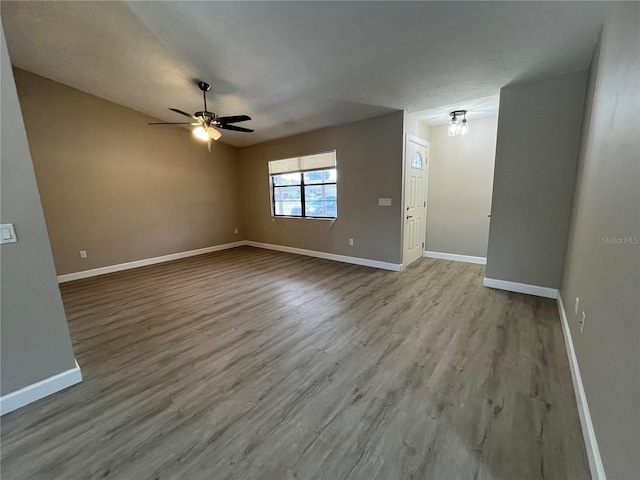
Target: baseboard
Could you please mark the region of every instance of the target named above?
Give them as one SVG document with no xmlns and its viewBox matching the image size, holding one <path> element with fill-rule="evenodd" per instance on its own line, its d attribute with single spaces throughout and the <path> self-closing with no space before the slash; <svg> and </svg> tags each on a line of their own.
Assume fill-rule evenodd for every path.
<svg viewBox="0 0 640 480">
<path fill-rule="evenodd" d="M 0 415 L 4 415 L 10 412 L 74 385 L 82 381 L 82 376 L 80 368 L 76 360 L 75 367 L 46 379 L 33 384 L 16 391 L 0 397 Z"/>
<path fill-rule="evenodd" d="M 487 278 L 485 277 L 482 284 L 487 287 L 492 288 L 514 292 L 527 294 L 541 297 L 557 299 L 558 290 L 551 288 L 513 282 Z"/>
<path fill-rule="evenodd" d="M 402 271 L 402 264 L 397 264 L 361 258 L 328 253 L 278 245 L 249 241 L 239 241 L 236 242 L 183 252 L 145 259 L 114 265 L 57 276 L 59 283 L 63 283 L 130 269 L 151 265 L 232 248 L 243 246 L 252 246 L 260 248 L 275 250 L 296 254 L 326 259 L 394 271 Z"/>
<path fill-rule="evenodd" d="M 606 476 L 600 455 L 585 393 L 578 364 L 568 323 L 568 319 L 560 293 L 558 292 L 557 297 L 557 301 L 561 322 L 573 383 L 577 404 L 586 450 L 591 472 L 592 479 L 597 480 L 605 480 Z"/>
<path fill-rule="evenodd" d="M 119 264 L 57 276 L 58 282 L 62 283 L 92 277 L 115 272 L 137 268 L 141 267 L 199 255 L 229 249 L 245 245 L 245 241 L 236 242 L 218 245 L 204 248 L 145 259 Z"/>
<path fill-rule="evenodd" d="M 486 257 L 480 257 L 439 252 L 429 251 L 424 251 L 424 257 L 462 262 L 476 264 L 486 265 Z"/>
<path fill-rule="evenodd" d="M 331 260 L 388 270 L 395 271 L 402 271 L 402 264 L 397 264 L 361 258 L 323 252 L 315 251 L 292 247 L 249 241 L 244 241 L 245 245 L 261 248 L 280 251 L 288 253 L 296 254 Z"/>
</svg>

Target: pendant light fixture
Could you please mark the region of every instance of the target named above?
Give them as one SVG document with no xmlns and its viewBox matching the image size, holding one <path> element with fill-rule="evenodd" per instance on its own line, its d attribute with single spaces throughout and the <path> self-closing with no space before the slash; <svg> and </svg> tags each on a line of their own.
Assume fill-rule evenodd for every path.
<svg viewBox="0 0 640 480">
<path fill-rule="evenodd" d="M 467 136 L 469 129 L 466 117 L 467 110 L 457 110 L 450 113 L 450 115 L 452 118 L 451 123 L 448 128 L 448 135 L 452 137 L 453 136 Z M 458 117 L 462 117 L 461 119 Z"/>
</svg>

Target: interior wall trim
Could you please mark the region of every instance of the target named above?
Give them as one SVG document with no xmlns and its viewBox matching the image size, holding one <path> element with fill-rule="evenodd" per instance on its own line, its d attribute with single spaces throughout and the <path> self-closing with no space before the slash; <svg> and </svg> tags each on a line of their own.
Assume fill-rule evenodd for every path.
<svg viewBox="0 0 640 480">
<path fill-rule="evenodd" d="M 482 284 L 486 287 L 509 291 L 518 293 L 522 293 L 541 297 L 557 299 L 558 289 L 514 282 L 487 278 L 485 277 Z"/>
<path fill-rule="evenodd" d="M 572 338 L 568 323 L 568 319 L 560 293 L 558 292 L 557 299 L 557 303 L 560 316 L 565 344 L 570 367 L 580 420 L 588 459 L 592 477 L 595 480 L 606 480 L 606 477 L 599 450 L 591 418 L 587 400 L 582 381 L 579 367 L 573 344 Z"/>
<path fill-rule="evenodd" d="M 193 250 L 129 262 L 88 270 L 68 274 L 60 275 L 57 278 L 59 283 L 63 283 L 110 273 L 166 262 L 179 259 L 213 252 L 237 247 L 245 245 L 244 241 L 235 242 L 224 244 Z"/>
<path fill-rule="evenodd" d="M 308 250 L 299 248 L 251 241 L 245 241 L 245 245 L 261 248 L 302 255 L 331 260 L 354 264 L 393 271 L 401 271 L 403 267 L 403 264 L 398 264 L 367 259 L 317 251 Z"/>
<path fill-rule="evenodd" d="M 462 262 L 476 264 L 486 265 L 486 257 L 480 257 L 440 252 L 428 251 L 424 251 L 424 257 Z"/>
<path fill-rule="evenodd" d="M 72 281 L 101 275 L 170 261 L 228 249 L 243 246 L 253 246 L 259 248 L 275 250 L 296 254 L 360 265 L 394 271 L 401 271 L 404 265 L 380 261 L 348 256 L 284 246 L 251 241 L 240 241 L 194 250 L 188 251 L 108 266 L 67 274 L 57 276 L 59 284 Z"/>
<path fill-rule="evenodd" d="M 0 416 L 8 413 L 76 384 L 82 381 L 82 376 L 80 368 L 76 360 L 75 367 L 38 382 L 8 394 L 0 397 Z"/>
</svg>

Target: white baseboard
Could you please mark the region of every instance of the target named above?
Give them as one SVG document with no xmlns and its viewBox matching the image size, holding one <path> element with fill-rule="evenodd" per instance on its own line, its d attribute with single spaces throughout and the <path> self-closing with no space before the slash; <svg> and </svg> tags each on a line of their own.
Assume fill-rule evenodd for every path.
<svg viewBox="0 0 640 480">
<path fill-rule="evenodd" d="M 239 242 L 228 243 L 200 249 L 182 252 L 156 257 L 103 267 L 58 276 L 58 282 L 62 283 L 96 276 L 156 264 L 189 257 L 237 247 L 245 245 L 245 241 L 237 241 Z"/>
<path fill-rule="evenodd" d="M 393 271 L 402 271 L 402 264 L 398 264 L 342 255 L 303 249 L 299 248 L 249 241 L 244 241 L 245 245 L 261 248 L 308 256 L 354 264 Z"/>
<path fill-rule="evenodd" d="M 468 263 L 486 265 L 486 257 L 481 257 L 464 255 L 447 253 L 430 251 L 424 251 L 423 256 L 430 258 L 464 262 Z"/>
<path fill-rule="evenodd" d="M 257 242 L 251 241 L 240 241 L 236 242 L 183 252 L 145 259 L 114 265 L 57 276 L 59 284 L 72 281 L 101 275 L 170 261 L 232 248 L 243 246 L 251 246 L 320 258 L 377 268 L 395 271 L 402 271 L 402 264 L 397 264 L 361 258 L 328 253 L 297 248 Z"/>
<path fill-rule="evenodd" d="M 82 376 L 80 368 L 76 360 L 76 367 L 60 373 L 51 377 L 28 386 L 16 391 L 0 397 L 0 415 L 3 415 L 55 393 L 78 383 L 82 381 Z"/>
<path fill-rule="evenodd" d="M 492 288 L 514 292 L 527 294 L 542 297 L 556 299 L 558 293 L 557 289 L 513 282 L 487 278 L 485 277 L 482 284 L 487 287 Z"/>
<path fill-rule="evenodd" d="M 600 455 L 586 397 L 576 356 L 566 313 L 560 293 L 558 292 L 557 297 L 557 301 L 564 337 L 574 388 L 580 420 L 582 428 L 586 451 L 590 467 L 592 479 L 597 480 L 606 480 L 606 476 Z"/>
</svg>

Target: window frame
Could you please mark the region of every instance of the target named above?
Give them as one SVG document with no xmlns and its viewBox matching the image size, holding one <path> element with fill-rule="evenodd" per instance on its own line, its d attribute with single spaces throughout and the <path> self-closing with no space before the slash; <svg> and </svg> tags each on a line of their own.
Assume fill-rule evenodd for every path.
<svg viewBox="0 0 640 480">
<path fill-rule="evenodd" d="M 337 164 L 330 168 L 325 167 L 314 169 L 293 171 L 284 173 L 270 174 L 269 178 L 271 194 L 271 203 L 272 217 L 283 218 L 309 219 L 320 220 L 337 220 L 337 204 L 338 200 L 337 187 Z M 336 189 L 335 201 L 336 205 L 336 215 L 331 217 L 325 216 L 318 216 L 306 215 L 306 210 L 305 187 L 310 186 L 324 186 L 327 185 L 335 185 Z M 276 188 L 290 188 L 295 187 L 300 188 L 301 215 L 282 215 L 276 213 Z M 305 173 L 310 172 L 326 171 L 329 170 L 336 170 L 336 182 L 327 182 L 306 184 L 304 180 Z M 274 181 L 274 177 L 294 173 L 300 174 L 300 183 L 292 185 L 283 185 L 277 186 Z"/>
</svg>

